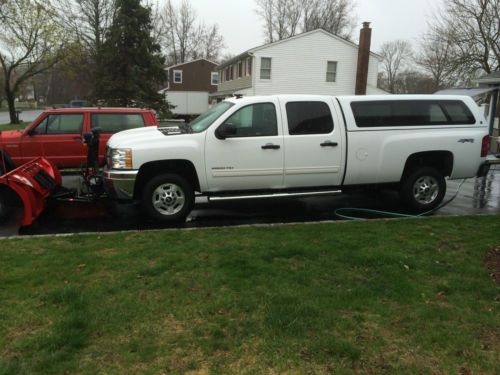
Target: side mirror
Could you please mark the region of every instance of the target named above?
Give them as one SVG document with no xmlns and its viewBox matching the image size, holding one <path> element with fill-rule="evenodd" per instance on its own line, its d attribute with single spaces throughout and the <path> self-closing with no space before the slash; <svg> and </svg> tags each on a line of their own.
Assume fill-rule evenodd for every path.
<svg viewBox="0 0 500 375">
<path fill-rule="evenodd" d="M 229 123 L 224 123 L 216 129 L 215 134 L 215 136 L 219 139 L 223 140 L 229 137 L 236 135 L 237 131 L 237 129 L 233 124 Z"/>
</svg>

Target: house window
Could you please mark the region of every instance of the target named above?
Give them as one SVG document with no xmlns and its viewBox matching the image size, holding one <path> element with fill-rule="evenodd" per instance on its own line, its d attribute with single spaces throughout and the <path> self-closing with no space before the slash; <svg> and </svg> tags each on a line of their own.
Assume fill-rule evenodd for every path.
<svg viewBox="0 0 500 375">
<path fill-rule="evenodd" d="M 241 78 L 243 74 L 243 63 L 241 60 L 238 64 L 238 78 Z"/>
<path fill-rule="evenodd" d="M 233 80 L 234 78 L 234 67 L 232 64 L 230 67 L 230 80 Z"/>
<path fill-rule="evenodd" d="M 326 82 L 336 82 L 337 64 L 337 62 L 335 61 L 328 61 L 327 63 Z"/>
<path fill-rule="evenodd" d="M 229 71 L 229 67 L 225 69 L 225 81 L 229 81 L 230 80 Z"/>
<path fill-rule="evenodd" d="M 261 79 L 271 79 L 271 58 L 263 57 L 261 59 L 260 78 Z"/>
<path fill-rule="evenodd" d="M 174 83 L 178 84 L 182 84 L 182 70 L 174 70 L 173 73 L 173 79 Z"/>
<path fill-rule="evenodd" d="M 247 61 L 247 76 L 251 76 L 252 72 L 252 60 L 250 57 Z"/>
<path fill-rule="evenodd" d="M 218 73 L 216 72 L 211 72 L 211 84 L 213 85 L 217 85 L 219 83 L 218 80 Z"/>
</svg>

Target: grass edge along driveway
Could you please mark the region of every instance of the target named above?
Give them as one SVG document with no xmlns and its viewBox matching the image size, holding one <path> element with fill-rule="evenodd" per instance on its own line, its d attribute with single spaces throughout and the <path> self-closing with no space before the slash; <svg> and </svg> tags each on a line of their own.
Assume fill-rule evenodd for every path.
<svg viewBox="0 0 500 375">
<path fill-rule="evenodd" d="M 6 240 L 0 242 L 0 374 L 67 373 L 235 374 L 372 373 L 497 374 L 500 343 L 498 303 L 500 291 L 484 261 L 500 243 L 500 221 L 498 216 L 411 219 L 410 220 L 169 231 Z"/>
</svg>

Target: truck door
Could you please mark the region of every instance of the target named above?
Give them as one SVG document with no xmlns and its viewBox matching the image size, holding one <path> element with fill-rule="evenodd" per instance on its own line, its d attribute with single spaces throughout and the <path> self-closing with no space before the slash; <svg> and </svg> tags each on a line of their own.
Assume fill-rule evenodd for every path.
<svg viewBox="0 0 500 375">
<path fill-rule="evenodd" d="M 21 144 L 21 152 L 24 163 L 25 162 L 39 156 L 43 156 L 57 166 L 63 168 L 76 168 L 86 161 L 87 150 L 81 139 L 84 120 L 84 113 L 72 113 L 70 114 L 49 114 L 34 128 L 24 135 Z"/>
<path fill-rule="evenodd" d="M 281 188 L 283 184 L 283 173 L 284 157 L 282 128 L 279 120 L 279 102 L 275 99 L 270 99 L 269 102 L 249 104 L 237 110 L 231 115 L 214 131 L 208 132 L 206 140 L 206 169 L 208 186 L 210 191 L 229 190 L 248 190 Z M 218 129 L 229 127 L 233 133 L 222 139 L 218 135 Z"/>
<path fill-rule="evenodd" d="M 282 101 L 281 103 L 284 120 L 285 169 L 284 174 L 285 187 L 309 187 L 338 186 L 342 183 L 344 162 L 343 137 L 343 124 L 339 121 L 335 108 L 328 98 L 323 101 L 306 99 L 304 100 Z"/>
</svg>

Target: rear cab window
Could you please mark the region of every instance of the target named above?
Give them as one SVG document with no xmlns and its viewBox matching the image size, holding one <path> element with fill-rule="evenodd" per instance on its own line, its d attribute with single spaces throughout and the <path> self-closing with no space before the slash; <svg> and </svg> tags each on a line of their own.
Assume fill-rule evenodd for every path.
<svg viewBox="0 0 500 375">
<path fill-rule="evenodd" d="M 351 107 L 357 127 L 362 128 L 387 127 L 422 126 L 457 125 L 466 125 L 475 124 L 476 120 L 471 112 L 465 103 L 459 100 L 381 100 L 379 101 L 367 101 L 351 102 Z"/>
<path fill-rule="evenodd" d="M 332 116 L 329 107 L 325 102 L 317 101 L 302 101 L 298 102 L 290 102 L 286 103 L 286 109 L 289 134 L 294 135 L 323 134 L 327 134 L 333 132 L 334 126 Z"/>
<path fill-rule="evenodd" d="M 144 118 L 141 113 L 92 113 L 91 116 L 91 128 L 99 127 L 102 133 L 114 133 L 126 130 L 143 127 L 145 126 Z"/>
</svg>

